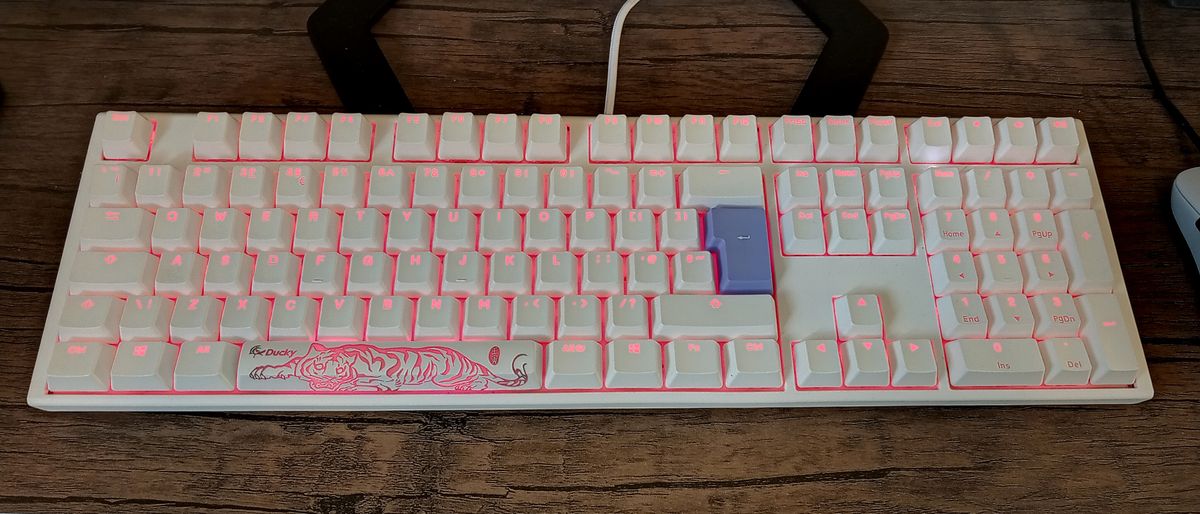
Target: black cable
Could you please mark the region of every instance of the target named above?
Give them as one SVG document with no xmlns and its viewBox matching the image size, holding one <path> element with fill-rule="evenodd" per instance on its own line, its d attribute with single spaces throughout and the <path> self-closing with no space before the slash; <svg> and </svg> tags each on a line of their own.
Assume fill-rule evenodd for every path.
<svg viewBox="0 0 1200 514">
<path fill-rule="evenodd" d="M 1167 95 L 1161 83 L 1147 52 L 1144 40 L 1142 25 L 1142 19 L 1139 0 L 1130 0 L 1135 41 L 1140 58 L 1150 81 L 1154 96 L 1167 112 L 1170 117 L 1180 128 L 1196 148 L 1200 151 L 1200 135 L 1190 123 L 1186 117 L 1170 99 Z"/>
</svg>

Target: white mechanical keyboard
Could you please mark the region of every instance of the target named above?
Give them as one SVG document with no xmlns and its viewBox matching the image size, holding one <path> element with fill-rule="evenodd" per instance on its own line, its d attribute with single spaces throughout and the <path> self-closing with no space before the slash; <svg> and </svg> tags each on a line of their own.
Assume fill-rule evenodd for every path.
<svg viewBox="0 0 1200 514">
<path fill-rule="evenodd" d="M 1153 392 L 1082 124 L 1073 118 L 965 118 L 685 116 L 427 115 L 106 112 L 97 116 L 28 397 L 29 405 L 48 410 L 295 410 L 606 408 L 1133 403 L 1151 398 Z"/>
</svg>

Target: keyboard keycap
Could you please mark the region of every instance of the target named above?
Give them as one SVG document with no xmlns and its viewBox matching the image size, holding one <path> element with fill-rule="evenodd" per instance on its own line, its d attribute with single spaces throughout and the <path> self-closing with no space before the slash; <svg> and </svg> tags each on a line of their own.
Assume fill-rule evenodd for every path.
<svg viewBox="0 0 1200 514">
<path fill-rule="evenodd" d="M 112 391 L 168 391 L 172 389 L 174 367 L 177 359 L 178 347 L 165 342 L 124 342 L 118 345 L 110 376 Z"/>
<path fill-rule="evenodd" d="M 298 292 L 302 295 L 318 296 L 343 294 L 345 290 L 345 281 L 347 269 L 346 257 L 334 252 L 316 252 L 306 254 L 303 258 Z"/>
<path fill-rule="evenodd" d="M 545 252 L 538 255 L 536 259 L 536 268 L 534 290 L 535 294 L 545 294 L 557 297 L 576 293 L 578 285 L 577 267 L 576 258 L 573 254 L 566 252 Z"/>
<path fill-rule="evenodd" d="M 71 295 L 90 294 L 110 294 L 118 296 L 141 295 L 153 294 L 154 288 L 154 279 L 159 263 L 158 257 L 148 253 L 136 252 L 81 252 L 75 256 L 75 262 L 71 272 L 69 290 Z"/>
<path fill-rule="evenodd" d="M 645 209 L 623 209 L 615 214 L 615 225 L 616 223 L 614 246 L 616 250 L 624 254 L 635 252 L 653 250 L 657 248 L 655 223 L 655 218 L 652 211 Z"/>
<path fill-rule="evenodd" d="M 833 255 L 866 255 L 870 253 L 871 243 L 866 212 L 862 209 L 841 209 L 829 213 L 825 218 L 825 228 L 828 234 L 828 254 Z"/>
<path fill-rule="evenodd" d="M 529 120 L 525 153 L 525 160 L 535 162 L 561 162 L 567 160 L 568 140 L 568 130 L 560 115 L 554 114 L 533 114 Z"/>
<path fill-rule="evenodd" d="M 948 251 L 968 250 L 970 241 L 968 225 L 964 211 L 957 209 L 940 209 L 921 217 L 924 231 L 926 250 L 930 255 Z"/>
<path fill-rule="evenodd" d="M 329 126 L 325 119 L 313 112 L 293 112 L 288 114 L 284 134 L 283 150 L 284 158 L 288 160 L 323 160 L 327 154 L 327 150 Z"/>
<path fill-rule="evenodd" d="M 915 163 L 950 163 L 953 143 L 949 118 L 944 117 L 921 117 L 908 126 L 908 145 L 910 160 Z"/>
<path fill-rule="evenodd" d="M 1006 117 L 997 122 L 995 130 L 997 143 L 994 159 L 995 163 L 1010 164 L 1026 164 L 1034 162 L 1034 158 L 1038 148 L 1038 141 L 1033 118 L 1018 118 Z"/>
<path fill-rule="evenodd" d="M 960 209 L 963 205 L 963 197 L 962 182 L 958 168 L 933 168 L 919 174 L 917 180 L 918 205 L 920 205 L 922 214 L 926 214 L 939 209 Z"/>
<path fill-rule="evenodd" d="M 397 296 L 377 296 L 370 299 L 366 324 L 365 335 L 366 339 L 371 341 L 388 340 L 410 340 L 413 320 L 413 303 L 411 299 Z"/>
<path fill-rule="evenodd" d="M 544 191 L 545 175 L 542 169 L 535 166 L 515 166 L 508 168 L 505 174 L 502 205 L 506 208 L 510 208 L 522 213 L 534 208 L 540 208 L 544 206 Z"/>
<path fill-rule="evenodd" d="M 802 389 L 813 388 L 831 388 L 840 387 L 843 382 L 841 363 L 836 341 L 830 340 L 809 340 L 797 342 L 793 348 L 793 353 L 797 387 Z"/>
<path fill-rule="evenodd" d="M 646 298 L 636 295 L 629 296 L 621 295 L 615 295 L 605 301 L 606 310 L 605 315 L 606 323 L 604 333 L 607 340 L 631 338 L 636 339 L 644 339 L 649 333 Z"/>
<path fill-rule="evenodd" d="M 887 357 L 887 351 L 882 340 L 876 339 L 845 341 L 841 346 L 841 360 L 845 375 L 845 387 L 887 387 L 891 378 Z"/>
<path fill-rule="evenodd" d="M 606 345 L 606 362 L 605 387 L 615 389 L 638 388 L 661 388 L 663 384 L 662 350 L 656 341 L 643 339 L 613 341 Z"/>
<path fill-rule="evenodd" d="M 739 339 L 727 342 L 724 346 L 724 352 L 726 373 L 725 380 L 726 386 L 733 389 L 746 388 L 777 388 L 782 386 L 783 381 L 779 349 L 777 342 L 773 340 L 761 340 Z"/>
<path fill-rule="evenodd" d="M 328 160 L 351 161 L 368 161 L 372 154 L 374 128 L 373 123 L 364 118 L 362 114 L 352 113 L 332 113 L 331 118 L 332 125 L 329 132 L 328 155 Z"/>
<path fill-rule="evenodd" d="M 628 169 L 624 167 L 598 167 L 593 174 L 591 206 L 596 209 L 605 209 L 609 211 L 631 208 L 633 200 L 631 189 L 631 180 Z"/>
<path fill-rule="evenodd" d="M 635 204 L 637 208 L 650 209 L 657 213 L 664 209 L 676 207 L 676 193 L 675 176 L 671 167 L 644 167 L 638 172 L 636 191 L 636 199 Z"/>
<path fill-rule="evenodd" d="M 393 161 L 431 161 L 435 159 L 437 142 L 435 126 L 427 113 L 399 113 L 396 118 L 393 146 Z"/>
<path fill-rule="evenodd" d="M 814 150 L 812 124 L 810 116 L 794 116 L 788 115 L 781 117 L 772 124 L 771 131 L 771 139 L 772 159 L 776 162 L 814 162 Z"/>
<path fill-rule="evenodd" d="M 589 161 L 594 162 L 622 162 L 631 160 L 632 154 L 628 121 L 626 115 L 597 115 L 589 126 Z"/>
<path fill-rule="evenodd" d="M 393 274 L 395 267 L 395 262 L 394 258 L 382 252 L 362 252 L 350 255 L 350 269 L 347 278 L 346 291 L 347 295 L 364 296 L 371 296 L 391 294 Z"/>
<path fill-rule="evenodd" d="M 641 162 L 668 162 L 672 160 L 674 155 L 673 140 L 673 126 L 670 116 L 664 115 L 641 115 L 638 120 L 635 129 L 635 137 L 633 151 L 633 160 Z"/>
<path fill-rule="evenodd" d="M 394 209 L 409 207 L 411 198 L 410 184 L 412 179 L 406 170 L 398 166 L 376 166 L 371 168 L 367 194 L 366 205 L 376 209 L 383 213 L 389 213 Z"/>
<path fill-rule="evenodd" d="M 889 353 L 892 366 L 892 378 L 891 383 L 893 387 L 934 387 L 937 383 L 937 371 L 931 341 L 927 340 L 897 340 L 889 342 Z"/>
<path fill-rule="evenodd" d="M 207 266 L 207 257 L 192 252 L 164 252 L 153 281 L 154 290 L 157 294 L 171 296 L 198 295 L 202 290 L 204 274 Z"/>
<path fill-rule="evenodd" d="M 126 303 L 125 308 L 122 312 L 119 326 L 120 340 L 125 341 L 163 341 L 169 339 L 169 323 L 174 307 L 174 301 L 166 297 L 142 296 L 131 296 Z"/>
<path fill-rule="evenodd" d="M 386 218 L 377 210 L 373 208 L 356 208 L 345 211 L 342 217 L 339 243 L 338 248 L 343 253 L 379 251 L 384 250 Z"/>
<path fill-rule="evenodd" d="M 1038 130 L 1040 142 L 1036 157 L 1036 163 L 1074 163 L 1077 158 L 1080 143 L 1074 118 L 1044 118 L 1038 122 Z"/>
<path fill-rule="evenodd" d="M 500 207 L 499 176 L 491 166 L 472 166 L 463 168 L 459 175 L 459 186 L 457 206 L 461 209 L 468 209 L 474 213 L 478 213 L 485 209 Z"/>
<path fill-rule="evenodd" d="M 626 289 L 629 294 L 651 297 L 669 292 L 670 288 L 668 273 L 668 261 L 666 255 L 660 252 L 634 252 L 629 255 L 627 260 L 629 269 Z"/>
<path fill-rule="evenodd" d="M 995 136 L 992 121 L 989 117 L 964 117 L 954 121 L 954 130 L 952 162 L 959 163 L 987 163 L 993 160 L 995 145 Z"/>
<path fill-rule="evenodd" d="M 85 392 L 109 390 L 111 368 L 116 354 L 116 346 L 102 343 L 60 343 L 54 345 L 47 370 L 46 387 L 50 392 Z"/>
<path fill-rule="evenodd" d="M 868 173 L 866 182 L 867 210 L 871 212 L 889 209 L 906 209 L 908 205 L 908 186 L 905 180 L 906 175 L 903 168 L 875 168 Z"/>
<path fill-rule="evenodd" d="M 280 168 L 275 193 L 275 201 L 277 206 L 286 209 L 290 212 L 295 212 L 300 209 L 315 208 L 319 206 L 322 175 L 320 171 L 315 170 L 310 166 L 303 165 L 299 166 L 284 166 Z"/>
<path fill-rule="evenodd" d="M 246 252 L 255 256 L 261 252 L 270 252 L 291 251 L 294 236 L 295 216 L 282 209 L 255 209 L 250 213 L 246 238 Z"/>
<path fill-rule="evenodd" d="M 1045 367 L 1037 342 L 1032 339 L 1008 339 L 1004 340 L 970 339 L 962 339 L 945 344 L 950 383 L 956 387 L 1036 386 L 1042 384 L 1045 373 Z"/>
<path fill-rule="evenodd" d="M 546 388 L 551 389 L 598 389 L 602 387 L 603 376 L 601 346 L 595 341 L 573 341 L 554 341 L 546 346 Z"/>
<path fill-rule="evenodd" d="M 413 340 L 456 340 L 460 339 L 461 319 L 461 307 L 459 299 L 449 296 L 423 296 L 417 300 L 413 336 Z"/>
<path fill-rule="evenodd" d="M 268 325 L 271 306 L 269 301 L 265 298 L 260 296 L 234 296 L 226 299 L 223 310 L 220 323 L 220 338 L 225 341 L 255 341 L 266 340 L 268 336 Z"/>
<path fill-rule="evenodd" d="M 145 160 L 149 157 L 154 125 L 150 120 L 134 111 L 110 111 L 101 115 L 98 131 L 103 158 L 109 160 Z"/>
<path fill-rule="evenodd" d="M 340 214 L 348 209 L 362 207 L 366 191 L 364 174 L 355 166 L 327 166 L 325 170 L 320 203 L 322 208 L 329 208 Z"/>
<path fill-rule="evenodd" d="M 95 342 L 114 343 L 120 340 L 119 326 L 125 304 L 124 300 L 108 296 L 71 296 L 65 303 L 58 327 L 58 341 L 63 342 Z"/>
<path fill-rule="evenodd" d="M 423 209 L 428 212 L 432 212 L 436 209 L 451 208 L 454 203 L 454 178 L 446 166 L 423 166 L 416 169 L 413 187 L 413 193 L 411 205 L 415 209 Z"/>
<path fill-rule="evenodd" d="M 235 388 L 237 373 L 237 362 L 240 348 L 236 345 L 227 342 L 213 341 L 211 342 L 190 342 L 180 345 L 174 372 L 174 388 L 179 391 L 231 391 Z"/>
<path fill-rule="evenodd" d="M 432 243 L 432 249 L 435 253 L 443 254 L 451 252 L 475 250 L 477 242 L 477 223 L 475 215 L 466 209 L 440 209 L 435 213 L 434 224 L 434 231 Z"/>
<path fill-rule="evenodd" d="M 482 160 L 500 162 L 513 162 L 522 160 L 524 156 L 523 128 L 521 120 L 514 114 L 490 114 L 485 118 L 483 137 Z"/>
<path fill-rule="evenodd" d="M 1114 265 L 1109 259 L 1096 212 L 1091 210 L 1069 210 L 1058 213 L 1055 217 L 1063 237 L 1063 244 L 1060 244 L 1062 255 L 1070 275 L 1069 290 L 1072 294 L 1091 293 L 1107 293 L 1112 291 L 1115 282 Z"/>
<path fill-rule="evenodd" d="M 456 393 L 540 389 L 542 382 L 541 350 L 535 341 L 517 341 L 426 342 L 318 343 L 308 341 L 286 343 L 274 342 L 243 345 L 238 365 L 237 387 L 243 391 L 328 391 L 332 392 L 433 391 Z M 328 365 L 330 370 L 323 374 L 310 374 L 308 370 Z M 345 368 L 333 369 L 333 363 L 344 363 Z"/>
<path fill-rule="evenodd" d="M 899 162 L 899 141 L 897 131 L 897 124 L 895 118 L 891 116 L 867 116 L 859 122 L 859 136 L 858 161 L 870 163 L 892 163 Z"/>
<path fill-rule="evenodd" d="M 473 161 L 481 159 L 480 132 L 479 123 L 472 113 L 465 113 L 445 112 L 441 118 L 441 126 L 439 134 L 438 155 L 438 160 L 459 161 Z"/>
<path fill-rule="evenodd" d="M 965 192 L 964 199 L 964 205 L 969 210 L 984 208 L 1004 208 L 1007 200 L 1007 188 L 1005 184 L 1005 174 L 998 168 L 970 168 L 964 175 Z"/>
<path fill-rule="evenodd" d="M 674 294 L 658 296 L 652 301 L 653 339 L 666 340 L 707 337 L 722 340 L 730 340 L 739 338 L 756 339 L 777 339 L 777 330 L 774 298 L 768 295 L 701 295 L 697 294 L 681 295 Z"/>
<path fill-rule="evenodd" d="M 882 312 L 878 296 L 870 294 L 851 294 L 833 298 L 834 312 L 839 338 L 843 340 L 883 337 L 883 323 Z"/>
<path fill-rule="evenodd" d="M 205 340 L 210 341 L 219 339 L 219 332 L 221 313 L 223 309 L 223 302 L 215 297 L 205 296 L 182 296 L 178 299 L 171 318 L 170 326 L 171 342 L 178 343 Z"/>
<path fill-rule="evenodd" d="M 673 281 L 672 292 L 679 294 L 711 294 L 715 292 L 715 285 L 713 265 L 709 252 L 682 252 L 670 258 L 673 264 L 672 277 Z"/>
<path fill-rule="evenodd" d="M 976 294 L 954 294 L 941 297 L 936 300 L 936 306 L 943 339 L 980 338 L 986 337 L 989 321 L 980 296 Z"/>
<path fill-rule="evenodd" d="M 394 209 L 389 216 L 385 245 L 386 250 L 390 253 L 429 250 L 430 246 L 432 230 L 432 216 L 421 209 Z"/>
<path fill-rule="evenodd" d="M 724 162 L 756 162 L 760 160 L 760 144 L 756 117 L 752 115 L 744 116 L 726 116 L 721 122 L 721 141 L 719 147 L 719 161 Z"/>
<path fill-rule="evenodd" d="M 588 252 L 581 257 L 582 265 L 582 271 L 580 279 L 580 294 L 592 295 L 603 297 L 623 293 L 625 289 L 625 266 L 624 261 L 618 252 L 602 251 L 600 252 Z"/>
<path fill-rule="evenodd" d="M 364 336 L 364 325 L 365 307 L 363 299 L 357 297 L 341 296 L 329 296 L 322 299 L 318 320 L 317 335 L 317 340 L 361 340 Z"/>
<path fill-rule="evenodd" d="M 522 221 L 517 211 L 513 209 L 486 209 L 479 216 L 479 231 L 478 248 L 480 252 L 486 255 L 498 252 L 513 252 L 521 250 L 522 242 L 521 226 Z"/>
<path fill-rule="evenodd" d="M 1061 254 L 1056 251 L 1040 251 L 1026 253 L 1021 256 L 1023 272 L 1025 280 L 1024 292 L 1029 295 L 1052 293 L 1065 293 L 1068 289 L 1068 274 Z"/>
<path fill-rule="evenodd" d="M 210 208 L 228 207 L 230 188 L 230 174 L 227 170 L 218 166 L 206 165 L 193 165 L 186 168 L 182 196 L 184 206 L 199 210 Z"/>
<path fill-rule="evenodd" d="M 182 205 L 183 172 L 170 165 L 143 165 L 138 169 L 135 197 L 138 206 L 153 211 L 162 208 L 176 207 Z"/>
<path fill-rule="evenodd" d="M 463 340 L 492 339 L 503 339 L 507 336 L 508 312 L 508 303 L 502 298 L 498 296 L 473 296 L 466 299 L 464 309 L 462 335 Z"/>
<path fill-rule="evenodd" d="M 1077 338 L 1063 338 L 1043 341 L 1039 346 L 1046 366 L 1046 373 L 1044 381 L 1045 385 L 1088 385 L 1092 370 L 1092 366 L 1083 341 Z"/>
<path fill-rule="evenodd" d="M 576 166 L 572 167 L 556 167 L 551 170 L 549 176 L 549 188 L 546 199 L 546 207 L 553 209 L 558 209 L 568 212 L 576 208 L 580 208 L 588 206 L 587 187 L 587 178 L 582 168 Z"/>
<path fill-rule="evenodd" d="M 784 255 L 823 255 L 826 251 L 826 244 L 823 218 L 819 209 L 797 209 L 781 217 L 783 248 Z"/>
<path fill-rule="evenodd" d="M 235 166 L 232 173 L 229 194 L 229 206 L 242 210 L 247 210 L 261 208 L 270 208 L 275 206 L 275 193 L 277 186 L 277 179 L 276 172 L 260 165 L 252 166 Z"/>
<path fill-rule="evenodd" d="M 1076 298 L 1077 307 L 1081 317 L 1082 325 L 1080 334 L 1085 344 L 1093 366 L 1091 385 L 1132 385 L 1139 375 L 1139 370 L 1145 369 L 1144 359 L 1137 351 L 1139 340 L 1117 297 L 1111 294 L 1087 294 Z"/>
<path fill-rule="evenodd" d="M 679 121 L 677 132 L 678 136 L 676 152 L 676 160 L 683 162 L 715 162 L 717 157 L 716 129 L 712 115 L 685 115 Z"/>
<path fill-rule="evenodd" d="M 856 162 L 857 147 L 855 123 L 852 116 L 825 116 L 817 122 L 815 138 L 815 154 L 817 162 Z"/>
<path fill-rule="evenodd" d="M 1051 186 L 1052 191 L 1051 208 L 1057 211 L 1069 209 L 1087 209 L 1091 208 L 1094 195 L 1089 171 L 1085 168 L 1062 168 L 1054 170 L 1051 174 Z"/>
<path fill-rule="evenodd" d="M 1018 294 L 1003 294 L 986 297 L 985 306 L 989 325 L 987 334 L 988 338 L 1029 338 L 1033 336 L 1035 320 L 1028 301 L 1024 295 Z"/>
<path fill-rule="evenodd" d="M 557 336 L 559 339 L 592 340 L 602 339 L 601 306 L 599 301 L 596 297 L 588 295 L 565 295 L 559 301 Z"/>
<path fill-rule="evenodd" d="M 103 251 L 136 250 L 149 250 L 151 246 L 151 231 L 155 216 L 143 209 L 135 208 L 88 208 L 83 215 L 82 234 L 80 238 L 80 249 L 84 251 L 96 250 Z"/>
<path fill-rule="evenodd" d="M 698 340 L 680 341 L 666 342 L 665 351 L 666 387 L 670 389 L 690 388 L 701 389 L 715 389 L 721 387 L 723 381 L 720 348 L 715 340 Z"/>
<path fill-rule="evenodd" d="M 885 210 L 870 215 L 871 233 L 872 237 L 871 250 L 874 255 L 912 255 L 915 250 L 915 239 L 912 221 L 907 210 Z"/>
<path fill-rule="evenodd" d="M 979 276 L 979 291 L 984 294 L 1007 293 L 1019 293 L 1023 291 L 1024 280 L 1019 258 L 1014 252 L 987 252 L 975 256 L 975 263 Z"/>
<path fill-rule="evenodd" d="M 1055 294 L 1051 295 L 1040 295 L 1030 298 L 1035 319 L 1034 337 L 1040 340 L 1055 338 L 1071 338 L 1079 336 L 1080 326 L 1080 317 L 1072 297 L 1066 294 Z"/>
<path fill-rule="evenodd" d="M 490 271 L 488 275 L 488 293 L 509 298 L 520 295 L 530 294 L 533 275 L 531 270 L 532 262 L 528 255 L 518 252 L 500 252 L 490 256 Z"/>
<path fill-rule="evenodd" d="M 979 278 L 970 253 L 966 252 L 948 252 L 931 256 L 928 261 L 935 295 L 940 296 L 957 293 L 970 293 L 979 290 Z"/>
<path fill-rule="evenodd" d="M 860 168 L 829 168 L 823 176 L 823 182 L 825 193 L 823 203 L 825 213 L 831 212 L 836 209 L 854 209 L 863 208 L 865 204 L 865 193 L 862 175 Z"/>
<path fill-rule="evenodd" d="M 1059 245 L 1060 237 L 1057 225 L 1051 211 L 1047 209 L 1017 211 L 1013 217 L 1013 221 L 1015 228 L 1015 248 L 1024 252 L 1034 250 L 1056 250 Z"/>
<path fill-rule="evenodd" d="M 721 168 L 698 166 L 688 166 L 680 176 L 681 193 L 679 202 L 681 208 L 714 208 L 720 206 L 736 206 L 763 207 L 762 171 L 757 167 L 743 167 Z"/>
<path fill-rule="evenodd" d="M 1049 206 L 1050 195 L 1049 186 L 1044 169 L 1038 168 L 1028 168 L 1017 170 L 1009 170 L 1008 175 L 1008 183 L 1009 195 L 1007 208 L 1012 209 L 1045 209 Z"/>
<path fill-rule="evenodd" d="M 514 298 L 512 302 L 512 312 L 510 322 L 509 337 L 515 339 L 531 339 L 539 341 L 548 341 L 554 338 L 554 330 L 555 303 L 550 297 L 542 295 L 522 295 Z"/>
<path fill-rule="evenodd" d="M 461 297 L 484 294 L 486 286 L 486 265 L 485 258 L 477 252 L 465 251 L 454 251 L 446 254 L 443 265 L 441 291 L 443 295 Z"/>
<path fill-rule="evenodd" d="M 282 129 L 282 123 L 276 114 L 259 112 L 247 112 L 242 115 L 239 133 L 239 158 L 249 160 L 281 160 L 283 152 Z"/>
<path fill-rule="evenodd" d="M 994 251 L 1005 251 L 1014 249 L 1014 238 L 1013 227 L 1008 211 L 1001 209 L 982 209 L 969 213 L 968 218 L 971 235 L 970 249 L 975 252 Z"/>
<path fill-rule="evenodd" d="M 570 217 L 570 237 L 569 246 L 572 252 L 578 254 L 590 251 L 605 250 L 612 250 L 612 236 L 609 212 L 602 209 L 577 209 Z"/>
<path fill-rule="evenodd" d="M 812 167 L 794 167 L 783 170 L 776 177 L 776 183 L 777 201 L 780 213 L 785 213 L 795 209 L 820 209 L 822 196 L 816 168 Z"/>
<path fill-rule="evenodd" d="M 245 295 L 250 293 L 250 279 L 255 260 L 243 252 L 214 252 L 209 258 L 204 279 L 204 291 L 206 295 L 219 296 Z"/>
<path fill-rule="evenodd" d="M 288 252 L 270 252 L 259 254 L 256 259 L 251 288 L 253 294 L 268 297 L 294 295 L 298 293 L 298 284 L 300 273 L 300 258 Z"/>
<path fill-rule="evenodd" d="M 768 241 L 766 217 L 764 209 L 751 207 L 727 207 L 723 206 L 709 210 L 706 219 L 706 248 L 715 255 L 717 261 L 720 291 L 725 294 L 747 294 L 772 293 L 773 287 L 770 249 Z"/>
<path fill-rule="evenodd" d="M 89 192 L 89 205 L 93 207 L 129 207 L 135 205 L 136 199 L 136 185 L 138 181 L 138 176 L 134 171 L 124 165 L 101 165 L 95 167 L 95 174 Z"/>
<path fill-rule="evenodd" d="M 339 216 L 330 209 L 321 208 L 319 209 L 300 209 L 297 214 L 295 232 L 293 239 L 292 252 L 298 255 L 303 255 L 320 252 L 332 252 L 338 249 L 338 232 L 341 221 Z"/>
</svg>

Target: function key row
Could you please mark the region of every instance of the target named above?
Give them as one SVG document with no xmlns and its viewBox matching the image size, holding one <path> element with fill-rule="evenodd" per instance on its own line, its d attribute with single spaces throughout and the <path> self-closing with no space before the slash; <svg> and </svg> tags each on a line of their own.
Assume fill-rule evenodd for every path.
<svg viewBox="0 0 1200 514">
<path fill-rule="evenodd" d="M 995 121 L 987 117 L 964 117 L 952 121 L 945 117 L 923 117 L 904 127 L 899 127 L 896 118 L 889 116 L 870 116 L 856 120 L 851 116 L 827 116 L 815 119 L 808 116 L 783 116 L 771 125 L 771 151 L 774 162 L 838 162 L 899 163 L 901 144 L 906 143 L 910 161 L 915 164 L 962 163 L 1030 164 L 1035 163 L 1076 163 L 1080 143 L 1075 120 L 1071 118 L 1047 118 L 1036 121 L 1031 118 L 1005 118 Z"/>
<path fill-rule="evenodd" d="M 718 122 L 712 115 L 686 115 L 676 120 L 666 115 L 641 115 L 631 129 L 627 115 L 599 115 L 589 124 L 589 161 L 597 162 L 761 162 L 760 142 L 757 119 L 754 115 L 726 116 Z"/>
<path fill-rule="evenodd" d="M 764 207 L 760 167 L 725 168 L 690 166 L 678 174 L 670 167 L 644 167 L 637 171 L 624 167 L 598 167 L 587 172 L 581 167 L 512 166 L 502 170 L 489 165 L 452 167 L 443 165 L 381 166 L 330 165 L 322 167 L 300 164 L 283 166 L 196 164 L 181 170 L 169 165 L 144 165 L 136 170 L 122 164 L 97 165 L 88 196 L 91 207 L 140 207 L 151 210 L 180 207 L 197 209 L 230 207 L 243 210 L 282 207 L 294 213 L 298 209 L 324 207 L 340 212 L 351 208 L 373 207 L 385 212 L 394 208 L 434 209 L 457 207 L 478 213 L 485 209 L 504 207 L 523 212 L 544 207 L 571 210 L 590 207 L 611 212 L 636 207 L 659 213 L 668 208 L 710 208 L 718 205 Z"/>
</svg>

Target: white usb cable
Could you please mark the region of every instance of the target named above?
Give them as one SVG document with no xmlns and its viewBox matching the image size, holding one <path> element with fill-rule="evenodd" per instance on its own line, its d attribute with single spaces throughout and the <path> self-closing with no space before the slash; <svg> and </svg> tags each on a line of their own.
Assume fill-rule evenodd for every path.
<svg viewBox="0 0 1200 514">
<path fill-rule="evenodd" d="M 641 0 L 627 0 L 618 11 L 613 24 L 607 67 L 607 80 L 605 96 L 604 114 L 612 114 L 614 109 L 619 49 L 623 25 L 628 14 Z"/>
</svg>

